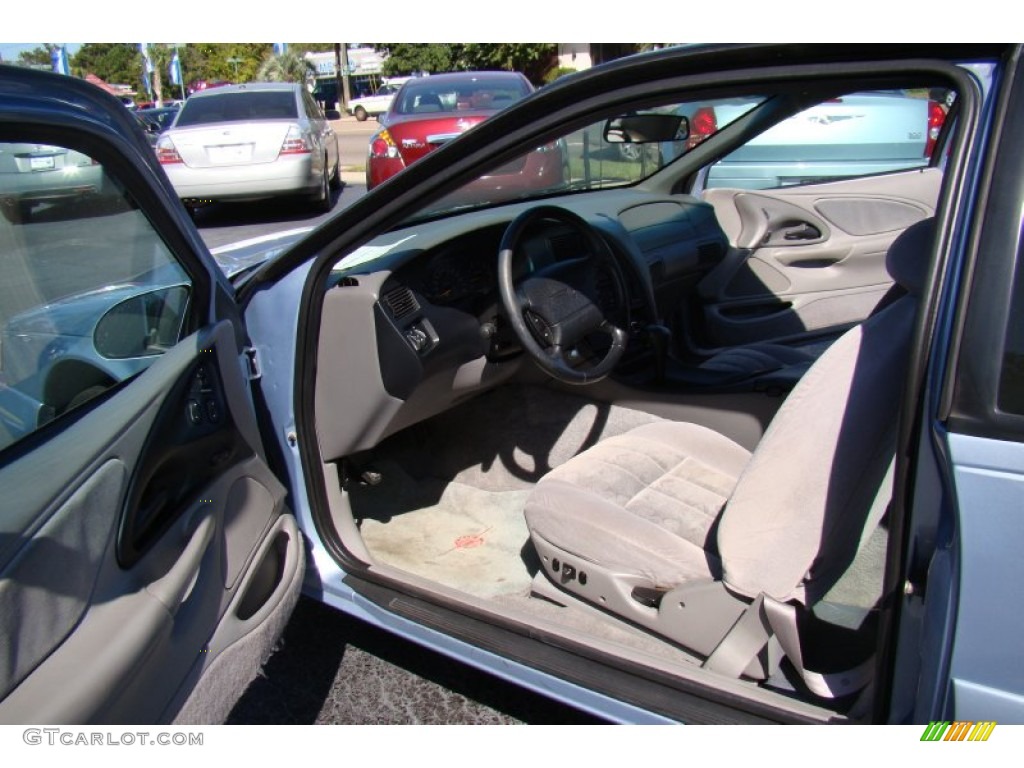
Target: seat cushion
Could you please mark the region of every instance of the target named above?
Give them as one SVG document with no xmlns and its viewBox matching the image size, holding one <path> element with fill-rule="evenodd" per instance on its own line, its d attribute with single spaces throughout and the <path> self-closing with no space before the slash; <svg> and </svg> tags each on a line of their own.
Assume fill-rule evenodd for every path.
<svg viewBox="0 0 1024 768">
<path fill-rule="evenodd" d="M 662 421 L 639 427 L 619 436 L 605 440 L 550 472 L 538 484 L 526 504 L 526 518 L 531 533 L 580 558 L 618 572 L 644 576 L 654 586 L 666 589 L 695 578 L 720 578 L 721 568 L 714 547 L 714 525 L 751 455 L 746 449 L 716 432 L 694 424 Z"/>
</svg>

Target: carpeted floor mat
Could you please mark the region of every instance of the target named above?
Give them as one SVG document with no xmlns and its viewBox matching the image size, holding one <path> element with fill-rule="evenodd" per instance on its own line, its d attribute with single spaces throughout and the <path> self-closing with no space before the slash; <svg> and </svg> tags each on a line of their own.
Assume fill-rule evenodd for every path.
<svg viewBox="0 0 1024 768">
<path fill-rule="evenodd" d="M 365 513 L 360 519 L 360 527 L 367 548 L 382 562 L 480 597 L 527 592 L 535 565 L 531 564 L 531 550 L 523 551 L 528 535 L 522 513 L 528 490 L 489 491 L 456 482 L 448 483 L 438 480 L 416 481 L 393 462 L 383 462 L 377 467 L 385 479 L 379 486 L 362 486 L 352 490 L 351 499 L 354 511 Z"/>
<path fill-rule="evenodd" d="M 501 388 L 392 437 L 368 455 L 362 457 L 383 479 L 377 486 L 355 486 L 349 491 L 350 504 L 368 550 L 380 561 L 481 597 L 527 593 L 536 565 L 523 515 L 526 497 L 540 476 L 603 438 L 658 419 L 654 416 L 543 388 L 526 386 Z"/>
</svg>

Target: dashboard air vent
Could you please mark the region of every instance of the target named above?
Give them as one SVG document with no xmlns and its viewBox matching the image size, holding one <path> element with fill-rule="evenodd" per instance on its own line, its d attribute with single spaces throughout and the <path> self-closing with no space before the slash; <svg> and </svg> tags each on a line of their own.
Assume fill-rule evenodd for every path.
<svg viewBox="0 0 1024 768">
<path fill-rule="evenodd" d="M 382 303 L 394 320 L 398 320 L 417 311 L 420 307 L 413 293 L 406 287 L 402 286 L 388 291 L 382 298 Z"/>
</svg>

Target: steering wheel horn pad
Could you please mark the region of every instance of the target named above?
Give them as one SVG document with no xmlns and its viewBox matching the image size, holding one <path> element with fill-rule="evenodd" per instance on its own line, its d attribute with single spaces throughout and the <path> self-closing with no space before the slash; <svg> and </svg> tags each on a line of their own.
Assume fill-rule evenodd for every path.
<svg viewBox="0 0 1024 768">
<path fill-rule="evenodd" d="M 627 333 L 606 316 L 599 300 L 597 272 L 606 264 L 612 276 L 616 301 L 626 307 L 624 281 L 617 263 L 604 240 L 591 225 L 575 213 L 555 206 L 539 206 L 522 213 L 507 227 L 499 249 L 498 281 L 501 300 L 509 321 L 521 344 L 541 368 L 558 380 L 572 384 L 594 383 L 606 377 L 622 358 L 627 342 Z M 581 257 L 559 262 L 515 284 L 513 265 L 516 253 L 526 233 L 541 219 L 570 225 L 583 236 L 588 252 Z M 576 345 L 596 332 L 610 337 L 608 351 L 591 367 L 576 367 L 577 354 Z"/>
</svg>

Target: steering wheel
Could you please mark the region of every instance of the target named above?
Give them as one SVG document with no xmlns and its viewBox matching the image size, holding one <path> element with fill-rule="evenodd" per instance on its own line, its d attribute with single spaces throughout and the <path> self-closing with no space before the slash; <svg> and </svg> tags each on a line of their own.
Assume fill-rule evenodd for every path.
<svg viewBox="0 0 1024 768">
<path fill-rule="evenodd" d="M 575 213 L 555 206 L 538 206 L 528 210 L 511 222 L 503 235 L 498 256 L 498 284 L 502 303 L 512 328 L 523 347 L 544 371 L 560 381 L 572 384 L 590 384 L 605 378 L 617 365 L 626 348 L 628 322 L 625 283 L 618 263 L 604 239 L 589 223 Z M 577 257 L 560 260 L 515 282 L 513 264 L 524 237 L 540 221 L 555 222 L 570 226 L 580 235 L 585 248 Z M 593 351 L 589 337 L 607 336 L 608 348 L 602 355 Z M 622 315 L 619 325 L 608 313 Z"/>
</svg>

